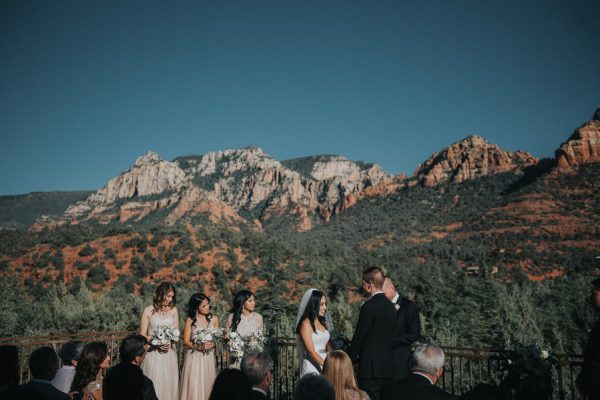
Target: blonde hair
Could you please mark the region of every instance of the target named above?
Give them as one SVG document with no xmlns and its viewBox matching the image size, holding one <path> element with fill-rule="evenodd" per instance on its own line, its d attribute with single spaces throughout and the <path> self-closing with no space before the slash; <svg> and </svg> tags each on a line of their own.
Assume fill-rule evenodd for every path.
<svg viewBox="0 0 600 400">
<path fill-rule="evenodd" d="M 323 375 L 331 382 L 335 392 L 335 400 L 346 400 L 345 394 L 346 390 L 354 390 L 358 392 L 360 391 L 355 380 L 353 366 L 350 358 L 344 351 L 336 350 L 328 354 L 323 367 Z"/>
</svg>

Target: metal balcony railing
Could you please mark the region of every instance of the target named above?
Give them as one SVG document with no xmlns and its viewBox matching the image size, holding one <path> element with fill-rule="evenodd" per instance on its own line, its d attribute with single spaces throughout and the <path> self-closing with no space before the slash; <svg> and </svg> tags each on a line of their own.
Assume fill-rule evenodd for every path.
<svg viewBox="0 0 600 400">
<path fill-rule="evenodd" d="M 505 350 L 447 347 L 443 347 L 446 355 L 444 373 L 438 384 L 442 389 L 459 396 L 480 384 L 499 385 L 507 374 L 507 364 L 511 352 Z M 0 338 L 0 345 L 16 345 L 19 349 L 20 361 L 20 381 L 24 382 L 30 379 L 27 363 L 31 352 L 41 346 L 50 346 L 58 350 L 65 343 L 71 340 L 79 340 L 84 342 L 99 341 L 107 343 L 112 356 L 112 363 L 118 363 L 120 341 L 128 335 L 137 332 L 100 332 L 24 337 Z M 288 337 L 271 337 L 266 347 L 274 359 L 273 379 L 271 389 L 271 399 L 291 399 L 298 376 L 299 364 L 295 346 L 295 339 Z M 575 379 L 583 363 L 583 358 L 579 355 L 554 354 L 556 360 L 552 373 L 552 383 L 555 389 L 553 399 L 573 400 L 582 399 L 575 389 Z M 228 366 L 228 354 L 225 346 L 220 342 L 216 349 L 217 367 L 220 371 Z M 181 371 L 185 355 L 185 349 L 180 342 L 177 346 L 179 365 Z"/>
</svg>

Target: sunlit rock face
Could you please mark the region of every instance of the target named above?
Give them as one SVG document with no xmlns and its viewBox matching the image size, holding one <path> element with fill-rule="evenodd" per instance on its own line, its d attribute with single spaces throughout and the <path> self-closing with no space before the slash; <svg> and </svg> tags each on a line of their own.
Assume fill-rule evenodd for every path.
<svg viewBox="0 0 600 400">
<path fill-rule="evenodd" d="M 254 145 L 247 148 L 212 152 L 201 156 L 182 157 L 172 161 L 164 161 L 156 153 L 150 152 L 137 159 L 135 163 L 129 170 L 114 178 L 86 200 L 72 205 L 64 215 L 64 219 L 73 220 L 96 218 L 103 214 L 103 220 L 134 221 L 140 220 L 155 211 L 167 208 L 171 210 L 166 223 L 173 223 L 194 212 L 209 213 L 209 221 L 244 221 L 239 212 L 254 226 L 261 226 L 262 222 L 277 216 L 288 215 L 295 217 L 298 231 L 312 229 L 311 214 L 327 221 L 334 214 L 355 204 L 358 196 L 366 189 L 376 186 L 387 177 L 384 171 L 375 164 L 356 163 L 339 156 L 319 156 L 293 160 L 292 165 L 302 173 L 279 162 Z"/>
<path fill-rule="evenodd" d="M 495 145 L 491 144 L 481 137 L 476 135 L 472 135 L 451 145 L 440 152 L 434 154 L 426 161 L 418 166 L 415 175 L 422 184 L 429 187 L 448 181 L 457 183 L 483 176 L 521 169 L 537 163 L 538 159 L 524 151 L 508 152 Z"/>
<path fill-rule="evenodd" d="M 562 144 L 555 154 L 558 168 L 563 169 L 568 169 L 583 164 L 596 162 L 600 162 L 600 108 L 598 108 L 591 120 L 587 122 L 573 132 L 567 141 Z"/>
</svg>

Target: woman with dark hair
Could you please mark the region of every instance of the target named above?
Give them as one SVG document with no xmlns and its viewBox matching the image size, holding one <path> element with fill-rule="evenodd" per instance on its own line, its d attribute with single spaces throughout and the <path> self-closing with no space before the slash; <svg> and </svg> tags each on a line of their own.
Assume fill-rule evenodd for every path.
<svg viewBox="0 0 600 400">
<path fill-rule="evenodd" d="M 141 366 L 144 374 L 153 381 L 158 398 L 162 400 L 178 400 L 179 390 L 179 371 L 176 350 L 172 343 L 164 345 L 151 346 Z M 151 344 L 155 331 L 159 332 L 164 328 L 179 329 L 179 320 L 176 306 L 176 294 L 175 287 L 169 282 L 163 282 L 156 288 L 153 300 L 153 304 L 145 308 L 142 314 L 140 326 L 140 334 L 144 335 Z"/>
<path fill-rule="evenodd" d="M 210 313 L 210 299 L 206 296 L 200 293 L 196 293 L 191 296 L 188 302 L 187 309 L 187 316 L 183 333 L 183 345 L 188 348 L 184 364 L 181 385 L 181 400 L 207 400 L 211 392 L 216 376 L 216 362 L 214 350 L 215 345 L 214 341 L 210 341 L 200 344 L 194 343 L 193 338 L 199 332 L 208 328 L 219 328 L 219 320 Z"/>
<path fill-rule="evenodd" d="M 102 400 L 102 372 L 110 366 L 110 356 L 108 352 L 108 348 L 106 344 L 101 342 L 93 342 L 86 345 L 82 351 L 75 370 L 75 375 L 71 387 L 70 393 L 74 399 L 91 400 Z"/>
<path fill-rule="evenodd" d="M 229 334 L 236 332 L 242 339 L 253 335 L 262 336 L 263 328 L 263 320 L 262 316 L 254 311 L 256 306 L 254 295 L 250 290 L 242 289 L 235 294 L 232 307 L 226 325 L 226 330 Z M 239 368 L 240 357 L 231 366 Z"/>
<path fill-rule="evenodd" d="M 328 351 L 332 351 L 333 347 L 331 342 L 326 319 L 326 296 L 319 290 L 312 288 L 306 291 L 303 296 L 300 304 L 296 324 L 296 339 L 297 353 L 300 359 L 300 377 L 310 373 L 320 373 L 324 364 Z"/>
</svg>

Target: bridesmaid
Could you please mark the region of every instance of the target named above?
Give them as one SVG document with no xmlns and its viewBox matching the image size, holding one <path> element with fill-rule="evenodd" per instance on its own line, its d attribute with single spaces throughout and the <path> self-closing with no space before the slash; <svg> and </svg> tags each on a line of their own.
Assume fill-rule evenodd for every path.
<svg viewBox="0 0 600 400">
<path fill-rule="evenodd" d="M 216 363 L 214 351 L 215 343 L 211 341 L 200 345 L 193 343 L 192 338 L 200 331 L 209 327 L 215 328 L 219 328 L 219 321 L 210 312 L 210 300 L 207 296 L 197 293 L 190 297 L 187 307 L 187 316 L 183 333 L 183 345 L 188 348 L 184 364 L 181 385 L 181 400 L 208 400 L 216 377 Z"/>
<path fill-rule="evenodd" d="M 235 294 L 232 307 L 227 322 L 226 329 L 227 333 L 236 332 L 243 338 L 258 332 L 263 332 L 263 320 L 262 316 L 254 311 L 256 306 L 254 295 L 250 290 L 242 289 Z M 239 359 L 236 362 L 232 364 L 232 367 L 239 368 Z"/>
<path fill-rule="evenodd" d="M 177 400 L 179 388 L 179 373 L 176 349 L 172 344 L 161 346 L 151 346 L 141 366 L 145 375 L 153 381 L 157 396 L 160 400 Z M 160 326 L 173 327 L 179 330 L 179 320 L 176 305 L 176 295 L 175 288 L 170 282 L 163 282 L 156 288 L 153 300 L 153 304 L 145 308 L 141 317 L 140 330 L 140 334 L 144 335 L 151 342 L 154 331 Z"/>
</svg>

